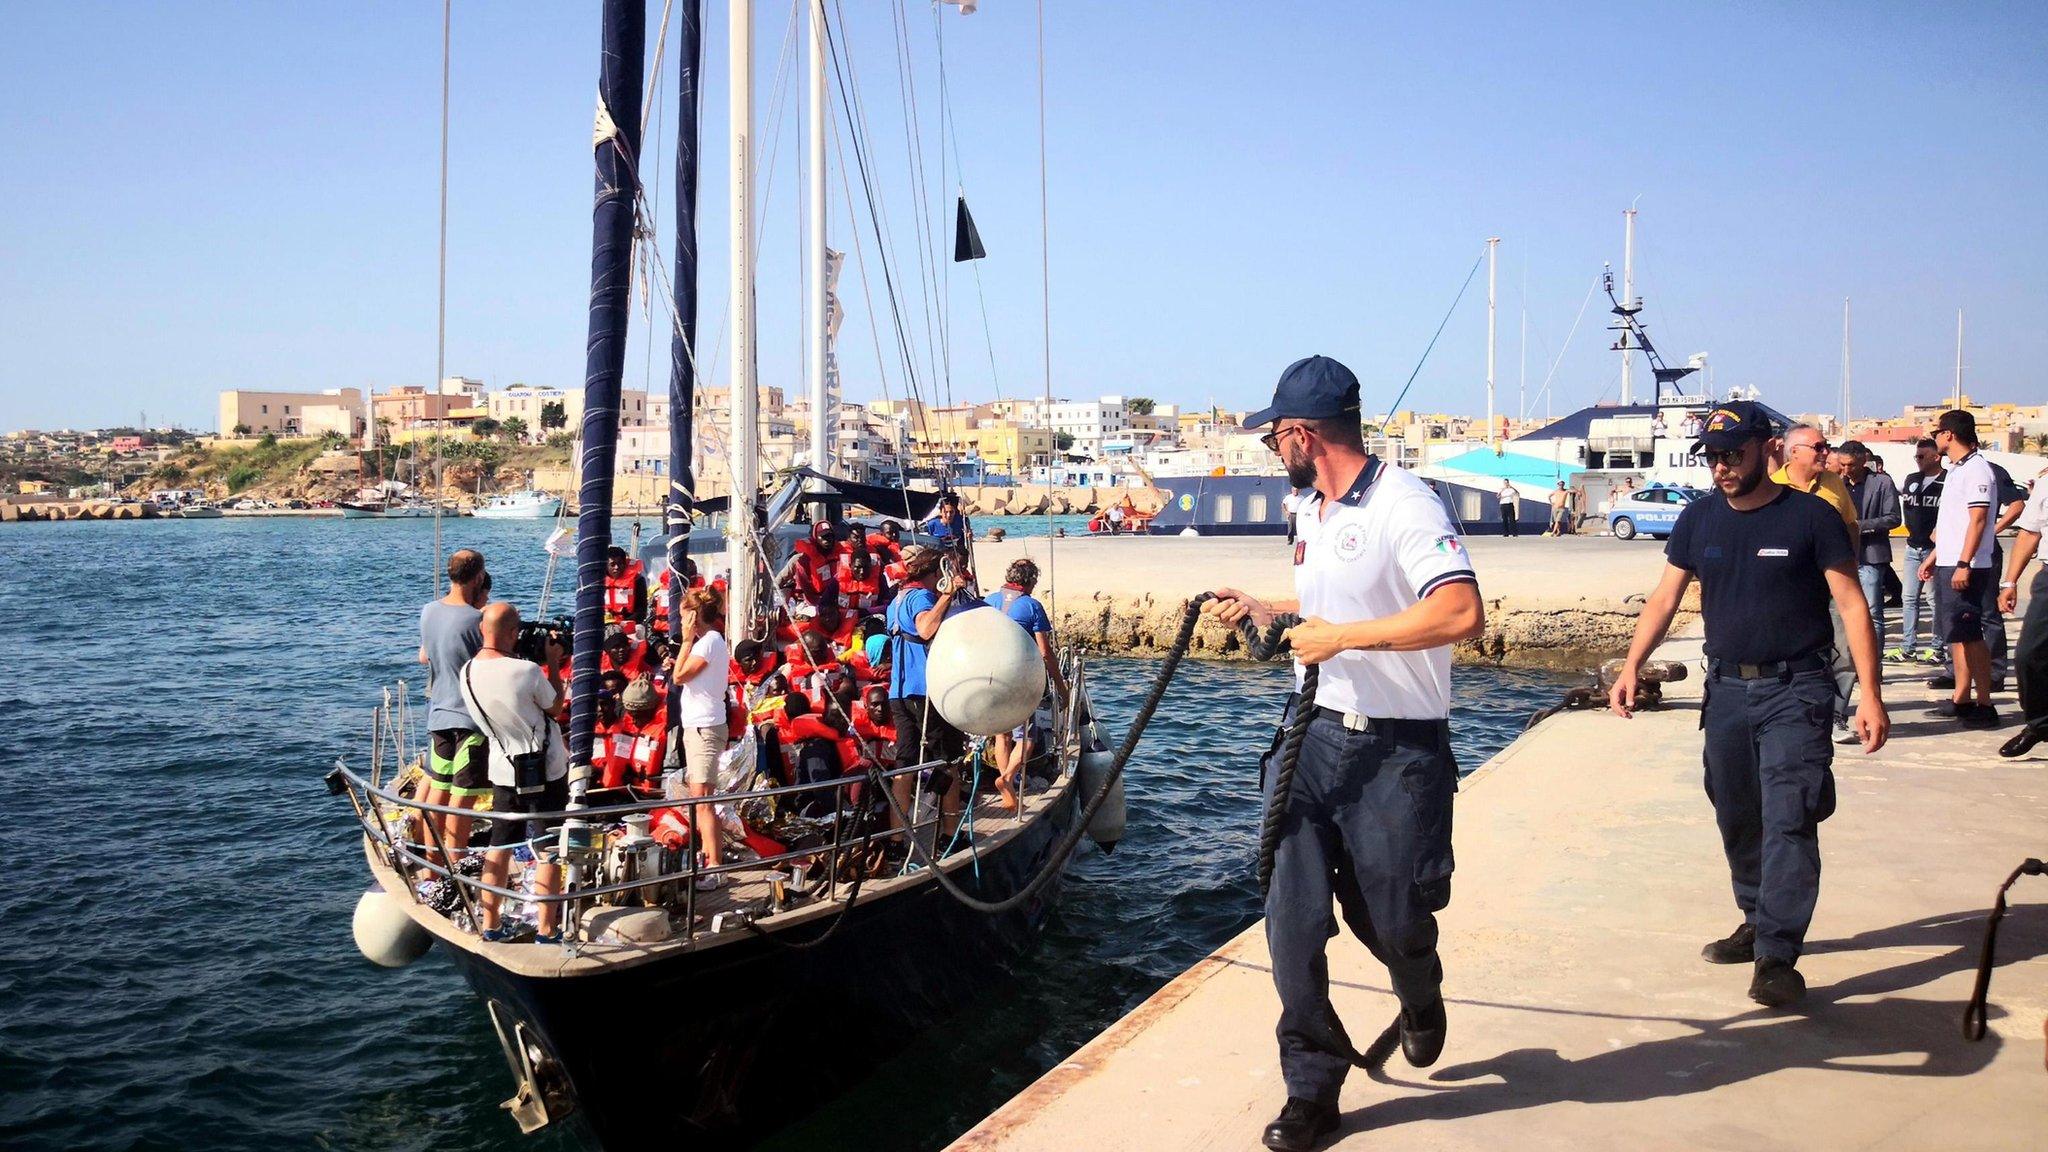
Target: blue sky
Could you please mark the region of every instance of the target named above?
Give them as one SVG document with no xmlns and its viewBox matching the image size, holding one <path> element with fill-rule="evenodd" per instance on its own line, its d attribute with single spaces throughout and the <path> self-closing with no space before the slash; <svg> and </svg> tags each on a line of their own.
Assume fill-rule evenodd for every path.
<svg viewBox="0 0 2048 1152">
<path fill-rule="evenodd" d="M 2048 348 L 2048 9 L 2037 6 L 1579 4 L 1541 14 L 1524 5 L 1050 3 L 1047 29 L 1054 387 L 1067 396 L 1119 392 L 1244 408 L 1262 402 L 1281 366 L 1312 351 L 1344 358 L 1383 406 L 1406 377 L 1488 235 L 1500 235 L 1501 408 L 1514 409 L 1525 279 L 1533 395 L 1605 260 L 1621 266 L 1621 209 L 1640 203 L 1638 278 L 1653 336 L 1672 361 L 1707 350 L 1720 386 L 1755 383 L 1782 409 L 1834 407 L 1842 299 L 1854 297 L 1856 408 L 1881 411 L 1948 393 L 1957 307 L 1968 311 L 1967 389 L 1983 398 L 2042 401 Z M 433 373 L 439 4 L 49 4 L 3 0 L 0 29 L 0 427 L 175 421 L 209 428 L 218 388 L 313 388 L 425 382 Z M 448 368 L 492 383 L 581 381 L 590 234 L 589 127 L 596 70 L 596 4 L 457 2 L 455 15 Z M 939 175 L 933 18 L 922 2 L 907 6 L 931 201 L 947 220 L 953 183 L 964 183 L 991 256 L 979 269 L 991 322 L 985 336 L 971 274 L 951 276 L 953 397 L 1036 394 L 1041 386 L 1033 7 L 1021 0 L 985 0 L 976 16 L 944 18 L 947 83 L 964 158 Z M 795 92 L 776 145 L 768 131 L 789 4 L 756 4 L 758 130 L 779 158 L 762 224 L 760 361 L 764 382 L 795 386 L 799 369 Z M 890 18 L 885 0 L 841 0 L 914 327 L 922 345 L 908 167 Z M 701 339 L 707 359 L 725 314 L 724 4 L 709 9 Z M 1483 407 L 1483 270 L 1406 405 L 1475 411 Z M 1596 302 L 1555 372 L 1556 411 L 1614 395 L 1617 364 Z M 840 349 L 850 398 L 883 394 L 858 268 L 849 268 Z M 834 178 L 832 243 L 851 247 L 844 195 Z M 627 383 L 649 378 L 639 317 Z M 886 354 L 888 391 L 902 395 L 902 368 Z"/>
</svg>

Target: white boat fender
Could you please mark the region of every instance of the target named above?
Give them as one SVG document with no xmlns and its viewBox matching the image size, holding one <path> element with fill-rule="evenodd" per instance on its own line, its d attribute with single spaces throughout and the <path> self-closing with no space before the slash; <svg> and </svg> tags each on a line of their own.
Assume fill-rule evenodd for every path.
<svg viewBox="0 0 2048 1152">
<path fill-rule="evenodd" d="M 984 607 L 963 611 L 945 620 L 930 644 L 926 668 L 927 695 L 932 705 L 948 723 L 968 734 L 985 737 L 1007 733 L 1027 722 L 1044 697 L 1047 676 L 1043 657 L 1024 628 L 1001 611 Z"/>
<path fill-rule="evenodd" d="M 362 894 L 353 913 L 352 928 L 355 944 L 364 957 L 383 968 L 402 968 L 416 961 L 427 952 L 432 942 L 431 934 L 401 908 L 394 897 L 382 888 L 373 887 Z"/>
<path fill-rule="evenodd" d="M 1118 776 L 1107 798 L 1088 825 L 1087 835 L 1106 852 L 1112 852 L 1124 835 L 1127 816 L 1123 777 Z M 1077 784 L 1080 798 L 1084 804 L 1094 797 L 1108 779 L 1115 760 L 1115 751 L 1105 748 L 1085 752 L 1080 756 Z"/>
</svg>

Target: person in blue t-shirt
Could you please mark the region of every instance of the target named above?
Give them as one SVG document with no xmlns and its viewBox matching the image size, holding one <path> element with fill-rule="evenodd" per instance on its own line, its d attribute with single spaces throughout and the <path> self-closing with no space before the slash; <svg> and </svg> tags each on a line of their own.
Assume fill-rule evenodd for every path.
<svg viewBox="0 0 2048 1152">
<path fill-rule="evenodd" d="M 939 761 L 957 761 L 964 753 L 965 737 L 929 706 L 925 679 L 929 644 L 973 577 L 966 570 L 957 571 L 943 592 L 936 588 L 943 553 L 934 549 L 912 545 L 903 554 L 905 580 L 887 612 L 890 657 L 889 702 L 895 724 L 897 764 L 903 767 Z M 948 780 L 942 802 L 942 835 L 951 836 L 960 811 L 958 781 Z M 910 813 L 916 774 L 908 773 L 891 780 L 891 789 L 902 812 Z M 892 811 L 892 822 L 900 826 L 901 821 Z"/>
<path fill-rule="evenodd" d="M 1068 692 L 1052 639 L 1052 623 L 1046 609 L 1032 594 L 1039 579 L 1039 568 L 1030 558 L 1019 558 L 1007 568 L 1004 587 L 986 597 L 986 604 L 1003 612 L 1022 627 L 1032 638 L 1044 662 L 1056 702 L 1066 699 Z M 1029 721 L 1012 732 L 994 737 L 992 741 L 998 773 L 996 784 L 1003 805 L 1013 811 L 1020 806 L 1016 784 L 1022 777 L 1022 769 L 1032 754 L 1031 725 Z"/>
<path fill-rule="evenodd" d="M 970 523 L 962 512 L 957 494 L 947 493 L 942 496 L 935 515 L 920 526 L 921 530 L 938 540 L 946 549 L 963 554 L 973 537 Z"/>
</svg>

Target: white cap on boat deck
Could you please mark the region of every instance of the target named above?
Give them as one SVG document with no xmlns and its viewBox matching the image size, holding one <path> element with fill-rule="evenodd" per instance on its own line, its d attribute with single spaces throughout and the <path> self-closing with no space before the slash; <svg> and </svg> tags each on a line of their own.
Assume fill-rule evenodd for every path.
<svg viewBox="0 0 2048 1152">
<path fill-rule="evenodd" d="M 1039 704 L 1045 691 L 1046 671 L 1040 652 L 1024 628 L 999 610 L 981 606 L 946 618 L 930 645 L 926 671 L 927 693 L 931 704 L 947 722 L 964 732 L 979 736 L 992 736 L 1008 732 L 1025 723 Z"/>
</svg>

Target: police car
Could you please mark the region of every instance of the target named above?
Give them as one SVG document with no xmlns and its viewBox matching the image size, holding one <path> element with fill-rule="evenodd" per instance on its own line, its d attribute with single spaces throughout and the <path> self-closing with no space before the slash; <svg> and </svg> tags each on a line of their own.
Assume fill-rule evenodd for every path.
<svg viewBox="0 0 2048 1152">
<path fill-rule="evenodd" d="M 1705 495 L 1702 489 L 1662 485 L 1652 485 L 1645 488 L 1614 497 L 1607 516 L 1609 529 L 1616 538 L 1627 540 L 1641 534 L 1660 539 L 1667 537 L 1685 505 Z"/>
</svg>

